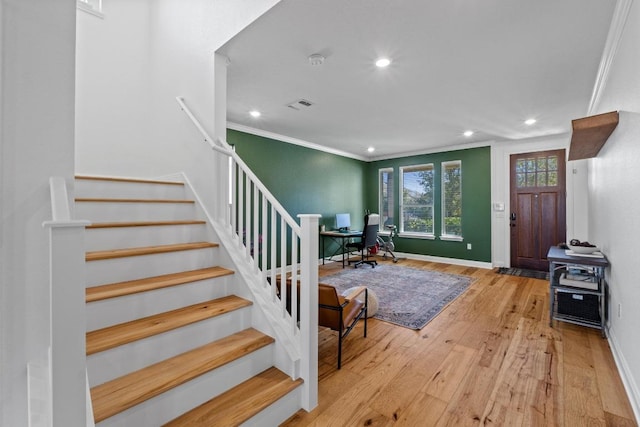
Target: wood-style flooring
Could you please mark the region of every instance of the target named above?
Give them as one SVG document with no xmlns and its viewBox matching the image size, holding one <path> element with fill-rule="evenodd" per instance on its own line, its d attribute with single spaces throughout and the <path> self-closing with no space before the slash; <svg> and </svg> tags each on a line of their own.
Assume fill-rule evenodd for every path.
<svg viewBox="0 0 640 427">
<path fill-rule="evenodd" d="M 319 406 L 309 413 L 302 410 L 285 422 L 283 426 L 466 426 L 488 425 L 499 426 L 637 426 L 607 341 L 598 330 L 556 322 L 552 329 L 548 324 L 548 281 L 497 274 L 491 270 L 401 259 L 399 265 L 472 276 L 477 278 L 467 291 L 454 301 L 421 330 L 415 331 L 369 318 L 367 339 L 362 336 L 362 323 L 344 340 L 342 370 L 336 370 L 337 342 L 335 331 L 321 330 L 319 338 Z M 337 263 L 320 267 L 320 277 L 339 271 L 341 266 Z"/>
</svg>

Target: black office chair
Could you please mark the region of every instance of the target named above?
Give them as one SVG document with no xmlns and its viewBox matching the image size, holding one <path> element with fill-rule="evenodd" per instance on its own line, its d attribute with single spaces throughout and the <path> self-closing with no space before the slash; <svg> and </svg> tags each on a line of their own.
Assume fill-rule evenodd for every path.
<svg viewBox="0 0 640 427">
<path fill-rule="evenodd" d="M 364 218 L 364 224 L 365 224 L 360 242 L 347 243 L 346 247 L 350 250 L 358 250 L 361 254 L 361 258 L 358 260 L 349 260 L 349 265 L 355 263 L 354 267 L 356 268 L 360 265 L 365 264 L 370 264 L 373 269 L 378 262 L 374 259 L 369 259 L 368 249 L 374 247 L 377 242 L 377 234 L 379 227 L 379 214 L 367 214 Z"/>
</svg>

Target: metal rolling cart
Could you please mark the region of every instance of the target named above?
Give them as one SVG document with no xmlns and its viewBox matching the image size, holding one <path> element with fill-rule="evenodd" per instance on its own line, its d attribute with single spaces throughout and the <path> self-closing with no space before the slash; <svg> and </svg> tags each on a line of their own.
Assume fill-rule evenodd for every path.
<svg viewBox="0 0 640 427">
<path fill-rule="evenodd" d="M 605 326 L 607 315 L 607 286 L 605 278 L 605 270 L 610 264 L 605 256 L 590 255 L 592 256 L 568 254 L 564 249 L 557 247 L 551 247 L 547 255 L 550 272 L 550 326 L 553 326 L 553 320 L 561 321 L 594 328 L 600 329 L 603 337 L 606 337 Z"/>
</svg>

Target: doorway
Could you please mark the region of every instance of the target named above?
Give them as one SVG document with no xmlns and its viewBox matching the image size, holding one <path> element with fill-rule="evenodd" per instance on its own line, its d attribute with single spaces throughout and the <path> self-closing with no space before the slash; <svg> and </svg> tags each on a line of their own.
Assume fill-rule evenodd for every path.
<svg viewBox="0 0 640 427">
<path fill-rule="evenodd" d="M 566 240 L 566 171 L 565 150 L 558 150 L 516 154 L 510 156 L 510 217 L 511 267 L 538 270 L 548 270 L 547 253 L 550 247 Z"/>
</svg>

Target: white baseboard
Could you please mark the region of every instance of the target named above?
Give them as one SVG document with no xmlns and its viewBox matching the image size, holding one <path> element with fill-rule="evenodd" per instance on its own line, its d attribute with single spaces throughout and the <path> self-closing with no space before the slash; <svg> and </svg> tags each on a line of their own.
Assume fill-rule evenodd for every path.
<svg viewBox="0 0 640 427">
<path fill-rule="evenodd" d="M 460 259 L 440 257 L 409 253 L 402 253 L 393 251 L 398 259 L 404 258 L 432 262 L 436 262 L 471 267 L 488 269 L 492 269 L 493 267 L 492 263 L 482 262 L 477 261 Z M 343 260 L 334 260 L 333 257 L 324 259 L 326 264 L 335 263 L 341 263 Z M 323 263 L 321 258 L 319 258 L 319 266 Z"/>
<path fill-rule="evenodd" d="M 608 339 L 617 368 L 624 386 L 637 422 L 640 421 L 640 390 L 633 377 L 627 361 L 622 353 L 617 340 L 613 331 L 610 328 L 607 332 Z"/>
<path fill-rule="evenodd" d="M 478 261 L 461 259 L 449 258 L 426 255 L 417 254 L 409 253 L 404 253 L 394 252 L 397 258 L 405 258 L 432 262 L 436 262 L 463 266 L 481 268 L 488 269 L 492 269 L 493 267 L 492 263 L 488 262 L 482 262 Z"/>
</svg>

